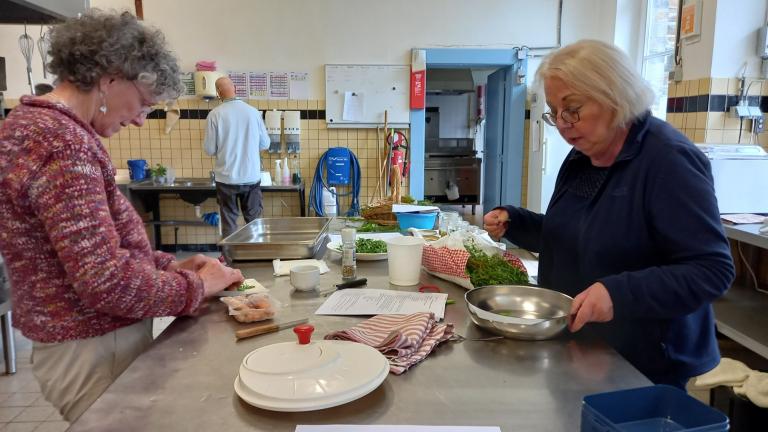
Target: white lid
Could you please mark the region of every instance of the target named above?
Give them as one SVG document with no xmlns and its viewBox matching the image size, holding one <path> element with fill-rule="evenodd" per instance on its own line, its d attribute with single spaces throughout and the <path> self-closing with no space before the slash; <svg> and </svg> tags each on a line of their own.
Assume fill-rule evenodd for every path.
<svg viewBox="0 0 768 432">
<path fill-rule="evenodd" d="M 236 393 L 249 404 L 265 409 L 277 411 L 308 411 L 322 409 L 343 404 L 364 396 L 379 386 L 389 373 L 389 362 L 381 353 L 369 346 L 348 341 L 322 340 L 303 345 L 293 342 L 274 344 L 257 349 L 245 356 L 234 384 Z"/>
</svg>

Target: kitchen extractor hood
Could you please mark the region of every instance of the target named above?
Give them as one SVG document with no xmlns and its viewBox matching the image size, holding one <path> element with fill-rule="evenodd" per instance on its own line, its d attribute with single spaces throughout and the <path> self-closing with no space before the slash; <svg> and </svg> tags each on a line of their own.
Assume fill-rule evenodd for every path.
<svg viewBox="0 0 768 432">
<path fill-rule="evenodd" d="M 61 21 L 67 18 L 79 16 L 77 14 L 84 13 L 90 6 L 90 0 L 0 0 L 0 24 L 49 24 Z"/>
<path fill-rule="evenodd" d="M 426 92 L 429 94 L 462 94 L 471 92 L 475 92 L 475 86 L 471 70 L 469 69 L 427 69 L 426 74 Z"/>
</svg>

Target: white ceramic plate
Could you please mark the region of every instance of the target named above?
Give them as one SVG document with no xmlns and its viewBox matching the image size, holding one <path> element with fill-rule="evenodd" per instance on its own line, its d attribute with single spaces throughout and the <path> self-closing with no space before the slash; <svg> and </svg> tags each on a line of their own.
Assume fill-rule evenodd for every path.
<svg viewBox="0 0 768 432">
<path fill-rule="evenodd" d="M 356 253 L 356 259 L 362 261 L 387 260 L 387 253 L 385 252 L 383 253 Z M 341 255 L 342 244 L 339 242 L 328 242 L 327 248 L 332 252 Z"/>
</svg>

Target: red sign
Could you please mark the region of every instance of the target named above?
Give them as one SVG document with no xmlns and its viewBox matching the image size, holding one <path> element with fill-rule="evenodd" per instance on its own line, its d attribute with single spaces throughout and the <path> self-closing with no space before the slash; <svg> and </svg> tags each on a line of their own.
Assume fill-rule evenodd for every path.
<svg viewBox="0 0 768 432">
<path fill-rule="evenodd" d="M 411 76 L 410 109 L 425 109 L 425 92 L 426 70 L 412 71 Z"/>
</svg>

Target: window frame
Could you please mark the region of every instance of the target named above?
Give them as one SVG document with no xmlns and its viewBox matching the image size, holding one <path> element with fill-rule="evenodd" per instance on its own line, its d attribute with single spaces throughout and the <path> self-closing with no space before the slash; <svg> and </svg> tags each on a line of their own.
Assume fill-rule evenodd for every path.
<svg viewBox="0 0 768 432">
<path fill-rule="evenodd" d="M 644 22 L 642 43 L 640 48 L 639 63 L 641 75 L 646 81 L 651 82 L 647 77 L 648 67 L 651 61 L 668 56 L 672 56 L 674 64 L 676 50 L 674 44 L 671 48 L 664 51 L 648 54 L 648 50 L 651 34 L 652 20 L 655 15 L 654 11 L 656 10 L 653 6 L 654 0 L 646 0 L 643 10 L 643 22 Z M 654 112 L 653 115 L 665 120 L 667 115 L 666 106 L 666 100 L 658 100 L 660 106 L 664 111 L 663 117 Z M 669 79 L 666 80 L 665 93 L 668 99 Z M 675 18 L 675 33 L 677 32 L 678 20 L 679 16 Z M 676 0 L 681 4 L 684 0 Z M 658 99 L 661 95 L 656 94 Z"/>
</svg>

